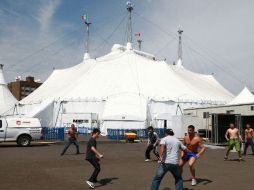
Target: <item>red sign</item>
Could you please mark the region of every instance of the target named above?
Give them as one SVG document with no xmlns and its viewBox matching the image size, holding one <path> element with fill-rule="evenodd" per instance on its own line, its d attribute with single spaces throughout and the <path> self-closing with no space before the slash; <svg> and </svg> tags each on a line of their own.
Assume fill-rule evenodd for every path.
<svg viewBox="0 0 254 190">
<path fill-rule="evenodd" d="M 30 124 L 32 122 L 28 121 L 23 121 L 22 123 L 26 124 Z"/>
</svg>

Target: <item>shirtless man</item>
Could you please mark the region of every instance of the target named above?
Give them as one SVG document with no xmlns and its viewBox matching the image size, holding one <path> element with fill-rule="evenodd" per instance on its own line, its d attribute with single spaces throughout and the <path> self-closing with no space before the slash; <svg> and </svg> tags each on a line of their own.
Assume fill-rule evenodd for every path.
<svg viewBox="0 0 254 190">
<path fill-rule="evenodd" d="M 253 129 L 249 126 L 251 125 L 249 124 L 246 125 L 245 136 L 245 146 L 243 155 L 246 155 L 246 152 L 249 145 L 251 145 L 252 151 L 253 156 L 254 154 L 254 145 L 253 141 L 254 133 Z"/>
<path fill-rule="evenodd" d="M 197 185 L 197 181 L 196 178 L 194 165 L 196 161 L 205 151 L 205 147 L 203 141 L 203 139 L 196 135 L 195 134 L 195 128 L 193 125 L 189 125 L 188 128 L 188 136 L 185 136 L 184 139 L 183 144 L 187 147 L 190 152 L 186 153 L 182 152 L 180 163 L 181 170 L 183 171 L 183 167 L 187 161 L 189 163 L 190 171 L 192 176 L 192 180 L 191 185 L 193 186 Z"/>
<path fill-rule="evenodd" d="M 226 140 L 229 142 L 228 149 L 224 158 L 224 160 L 227 160 L 228 158 L 229 153 L 233 148 L 234 146 L 237 152 L 238 152 L 239 160 L 240 161 L 242 160 L 241 153 L 241 144 L 242 138 L 240 134 L 238 129 L 237 129 L 233 123 L 230 123 L 229 127 L 231 127 L 226 131 L 225 136 Z"/>
</svg>

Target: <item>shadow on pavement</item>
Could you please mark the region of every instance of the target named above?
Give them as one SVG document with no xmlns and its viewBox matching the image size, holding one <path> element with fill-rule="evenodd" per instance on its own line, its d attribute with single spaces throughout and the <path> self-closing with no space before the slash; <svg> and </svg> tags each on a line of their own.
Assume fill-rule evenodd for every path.
<svg viewBox="0 0 254 190">
<path fill-rule="evenodd" d="M 171 188 L 167 187 L 162 190 L 173 190 Z M 195 189 L 183 188 L 183 190 L 193 190 Z"/>
<path fill-rule="evenodd" d="M 50 146 L 49 144 L 36 144 L 30 145 L 26 147 L 19 146 L 16 144 L 0 144 L 0 148 L 16 148 L 17 147 L 22 148 L 37 147 Z"/>
<path fill-rule="evenodd" d="M 108 184 L 112 184 L 112 180 L 116 180 L 120 178 L 116 178 L 112 177 L 114 178 L 106 178 L 102 179 L 98 182 L 101 184 L 95 187 L 99 187 L 104 186 Z"/>
<path fill-rule="evenodd" d="M 197 181 L 197 185 L 199 184 L 202 185 L 200 184 L 206 185 L 213 182 L 214 181 L 212 181 L 208 179 L 198 178 Z M 189 182 L 187 181 L 191 182 L 192 179 L 191 178 L 187 180 L 184 180 L 184 182 Z M 185 190 L 190 190 L 188 188 Z"/>
<path fill-rule="evenodd" d="M 245 161 L 243 158 L 242 160 L 236 159 L 228 159 L 223 161 L 235 161 L 236 162 Z"/>
</svg>

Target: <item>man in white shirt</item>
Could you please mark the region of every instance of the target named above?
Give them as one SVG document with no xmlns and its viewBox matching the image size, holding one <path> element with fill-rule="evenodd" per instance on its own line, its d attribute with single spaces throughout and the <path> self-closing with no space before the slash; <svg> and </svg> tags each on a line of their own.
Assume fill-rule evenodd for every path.
<svg viewBox="0 0 254 190">
<path fill-rule="evenodd" d="M 169 171 L 171 172 L 175 179 L 176 190 L 182 190 L 183 188 L 183 181 L 182 176 L 181 169 L 179 165 L 179 151 L 183 150 L 184 151 L 188 152 L 187 148 L 175 137 L 173 137 L 174 133 L 172 129 L 166 129 L 165 131 L 166 135 L 167 136 L 162 139 L 161 138 L 160 147 L 160 162 L 161 162 L 157 169 L 156 174 L 152 182 L 151 189 L 152 190 L 158 190 L 161 181 L 166 173 Z"/>
</svg>

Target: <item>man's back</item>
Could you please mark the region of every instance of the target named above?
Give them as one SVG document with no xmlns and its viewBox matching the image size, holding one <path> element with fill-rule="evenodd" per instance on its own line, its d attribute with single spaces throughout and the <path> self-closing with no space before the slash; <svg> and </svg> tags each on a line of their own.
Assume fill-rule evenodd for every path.
<svg viewBox="0 0 254 190">
<path fill-rule="evenodd" d="M 187 148 L 175 137 L 171 136 L 167 136 L 162 139 L 160 144 L 162 144 L 166 146 L 166 151 L 164 155 L 164 161 L 165 163 L 178 164 L 179 162 L 179 151 L 180 149 L 183 150 Z"/>
</svg>

